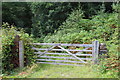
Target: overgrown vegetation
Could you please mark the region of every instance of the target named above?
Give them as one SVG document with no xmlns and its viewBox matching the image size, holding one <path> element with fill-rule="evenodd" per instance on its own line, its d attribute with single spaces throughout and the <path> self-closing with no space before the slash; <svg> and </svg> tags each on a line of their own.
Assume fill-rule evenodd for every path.
<svg viewBox="0 0 120 80">
<path fill-rule="evenodd" d="M 25 32 L 30 33 L 28 34 L 32 33 L 30 31 L 32 27 L 31 24 L 32 26 L 32 20 L 31 22 L 32 15 L 29 5 L 29 4 L 21 2 L 17 3 L 13 2 L 3 2 L 2 5 L 3 6 L 2 9 L 2 20 L 3 22 L 7 22 L 11 25 L 14 25 L 18 28 L 24 28 Z"/>
<path fill-rule="evenodd" d="M 44 42 L 53 43 L 51 42 L 60 43 L 92 43 L 90 42 L 97 40 L 101 42 L 99 43 L 106 43 L 107 47 L 109 51 L 109 53 L 108 53 L 110 57 L 108 59 L 102 60 L 99 66 L 102 73 L 105 73 L 111 71 L 118 73 L 119 65 L 119 56 L 118 56 L 120 53 L 118 51 L 119 47 L 118 44 L 118 16 L 117 7 L 114 5 L 113 4 L 114 10 L 117 12 L 111 13 L 107 13 L 99 12 L 99 14 L 94 16 L 90 19 L 83 19 L 83 11 L 82 13 L 81 9 L 73 11 L 69 16 L 65 22 L 60 26 L 58 31 L 55 31 L 53 35 L 49 35 L 44 38 Z"/>
<path fill-rule="evenodd" d="M 32 34 L 33 34 L 34 37 L 39 38 L 37 37 L 42 37 L 42 38 L 46 36 L 46 35 L 50 33 L 51 34 L 55 31 L 53 30 L 57 30 L 62 23 L 67 19 L 69 14 L 74 10 L 78 9 L 78 7 L 81 7 L 82 10 L 84 15 L 84 18 L 87 19 L 91 18 L 91 16 L 96 15 L 99 10 L 103 8 L 102 5 L 105 5 L 104 9 L 106 13 L 107 12 L 111 13 L 113 11 L 111 5 L 113 3 L 102 3 L 100 2 L 96 3 L 88 2 L 90 3 L 84 2 L 86 3 L 82 2 L 50 2 L 27 2 L 25 3 L 21 2 L 17 3 L 13 2 L 6 3 L 8 2 L 3 2 L 2 5 L 2 18 L 3 16 L 2 20 L 3 22 L 7 22 L 11 25 L 14 25 L 19 28 L 20 27 L 24 28 L 27 33 Z"/>
<path fill-rule="evenodd" d="M 10 70 L 13 69 L 13 65 L 9 62 L 5 63 L 4 62 L 8 61 L 13 55 L 11 51 L 11 47 L 15 45 L 13 45 L 14 36 L 17 34 L 21 36 L 21 41 L 22 39 L 25 43 L 25 51 L 26 57 L 28 61 L 32 61 L 33 59 L 33 53 L 30 47 L 30 45 L 26 44 L 32 42 L 37 42 L 56 43 L 73 43 L 88 44 L 92 42 L 93 41 L 97 40 L 101 43 L 106 43 L 107 46 L 109 58 L 104 58 L 100 59 L 100 61 L 99 65 L 95 66 L 99 74 L 100 75 L 93 76 L 92 74 L 92 77 L 116 77 L 120 76 L 118 75 L 120 67 L 119 68 L 120 63 L 118 62 L 120 57 L 119 46 L 118 47 L 119 42 L 118 35 L 118 27 L 119 29 L 118 20 L 118 16 L 120 8 L 120 5 L 116 3 L 96 3 L 99 5 L 95 8 L 96 4 L 92 3 L 66 3 L 62 2 L 64 3 L 25 3 L 24 7 L 20 9 L 24 9 L 23 13 L 27 11 L 27 9 L 31 10 L 28 12 L 31 18 L 25 18 L 27 19 L 25 20 L 30 19 L 31 23 L 31 25 L 27 25 L 25 28 L 25 24 L 30 24 L 26 21 L 22 23 L 24 24 L 18 24 L 24 19 L 17 20 L 17 18 L 20 15 L 15 14 L 16 16 L 11 15 L 11 19 L 16 21 L 17 28 L 12 27 L 7 24 L 3 24 L 3 31 L 2 29 L 3 35 L 2 34 L 3 40 L 2 39 L 3 46 L 3 66 L 6 67 L 6 70 Z M 55 67 L 51 68 L 53 66 L 47 65 L 50 66 L 49 68 L 45 66 L 40 65 L 38 65 L 43 67 L 34 67 L 30 73 L 34 73 L 33 75 L 27 74 L 21 76 L 17 75 L 19 73 L 12 74 L 14 78 L 15 77 L 28 77 L 32 76 L 39 77 L 55 77 L 53 78 L 62 77 L 77 77 L 81 75 L 75 75 L 71 76 L 72 74 L 71 74 L 67 76 L 59 76 L 59 74 L 57 76 L 51 76 L 50 73 Z M 70 68 L 63 66 L 60 70 L 63 68 L 64 71 L 60 74 L 67 74 L 67 72 L 65 72 L 68 68 L 68 72 L 72 73 L 71 68 L 73 67 L 69 67 Z M 35 39 L 33 40 L 34 39 L 22 30 L 25 29 L 29 34 L 33 35 Z M 75 73 L 78 74 L 77 69 L 80 69 L 74 67 Z M 41 70 L 42 72 L 49 75 L 39 75 L 38 73 L 42 74 Z M 7 3 L 3 4 L 7 7 L 11 5 Z M 10 19 L 6 20 L 8 18 L 4 18 L 4 20 L 9 22 L 11 20 Z M 24 71 L 28 73 L 30 72 L 26 69 L 22 71 Z M 19 29 L 21 25 L 23 29 Z M 32 26 L 29 30 L 28 26 Z M 48 71 L 44 71 L 45 67 Z M 25 7 L 26 4 L 28 8 L 23 8 Z M 24 14 L 19 14 L 22 15 L 26 15 L 26 13 Z M 84 70 L 88 71 L 90 70 L 86 69 Z M 10 24 L 15 22 L 13 21 L 14 22 L 10 22 Z M 5 15 L 8 13 L 8 15 L 9 15 L 8 11 Z M 13 9 L 12 7 L 13 12 L 15 12 Z M 90 76 L 86 76 L 84 77 L 88 77 Z M 4 10 L 3 13 L 5 13 Z M 13 14 L 12 11 L 11 14 Z M 38 71 L 38 72 L 35 71 L 39 70 Z M 110 5 L 109 7 L 107 6 Z M 52 69 L 50 70 L 47 69 Z"/>
<path fill-rule="evenodd" d="M 24 68 L 22 71 L 16 70 L 15 71 L 17 72 L 13 72 L 10 76 L 5 76 L 2 78 L 117 78 L 117 75 L 113 72 L 109 72 L 105 74 L 100 73 L 95 67 L 97 66 L 89 66 L 91 65 L 87 66 L 88 65 L 84 66 L 79 67 L 81 66 L 71 66 L 65 65 L 67 66 L 63 65 L 55 65 L 39 64 L 35 64 L 29 67 Z"/>
<path fill-rule="evenodd" d="M 24 43 L 25 55 L 24 53 L 25 57 L 24 56 L 25 60 L 25 65 L 27 65 L 31 63 L 33 63 L 34 59 L 34 55 L 32 50 L 31 49 L 31 45 L 29 44 L 27 44 L 33 42 L 33 40 L 31 36 L 29 36 L 26 32 L 25 34 L 23 29 L 19 29 L 19 30 L 13 26 L 12 26 L 7 23 L 5 23 L 1 26 L 3 27 L 1 31 L 0 32 L 2 31 L 2 37 L 1 35 L 2 39 L 2 61 L 3 73 L 6 72 L 9 74 L 10 74 L 10 70 L 11 72 L 14 68 L 19 67 L 19 62 L 17 60 L 19 59 L 18 55 L 18 51 L 14 48 L 17 48 L 13 46 L 15 46 L 15 36 L 18 35 L 20 36 L 20 41 L 21 39 Z"/>
</svg>

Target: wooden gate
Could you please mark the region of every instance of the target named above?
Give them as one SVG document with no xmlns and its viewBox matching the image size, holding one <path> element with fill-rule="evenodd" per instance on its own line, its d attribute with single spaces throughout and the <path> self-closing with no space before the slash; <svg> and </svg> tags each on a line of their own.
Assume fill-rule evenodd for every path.
<svg viewBox="0 0 120 80">
<path fill-rule="evenodd" d="M 46 64 L 51 64 L 66 65 L 72 65 L 81 66 L 83 64 L 90 63 L 92 61 L 95 65 L 98 61 L 99 46 L 99 42 L 97 41 L 93 41 L 92 44 L 71 44 L 55 43 L 32 43 L 35 47 L 31 48 L 35 50 L 35 54 L 37 54 L 37 60 L 36 58 L 37 63 Z M 72 46 L 75 49 L 71 49 Z M 41 48 L 36 48 L 38 47 L 36 46 L 40 47 Z"/>
</svg>

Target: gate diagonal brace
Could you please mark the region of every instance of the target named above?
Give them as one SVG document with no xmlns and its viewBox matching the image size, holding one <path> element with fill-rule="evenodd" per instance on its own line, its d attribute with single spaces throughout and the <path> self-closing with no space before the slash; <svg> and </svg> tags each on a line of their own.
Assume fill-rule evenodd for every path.
<svg viewBox="0 0 120 80">
<path fill-rule="evenodd" d="M 88 63 L 83 60 L 77 57 L 67 50 L 60 46 L 57 46 L 60 48 L 67 52 L 67 53 L 71 55 L 77 59 L 84 63 Z"/>
<path fill-rule="evenodd" d="M 49 49 L 45 51 L 39 55 L 37 56 L 40 56 L 51 50 L 55 47 L 57 46 L 52 46 L 51 48 L 47 48 Z"/>
</svg>

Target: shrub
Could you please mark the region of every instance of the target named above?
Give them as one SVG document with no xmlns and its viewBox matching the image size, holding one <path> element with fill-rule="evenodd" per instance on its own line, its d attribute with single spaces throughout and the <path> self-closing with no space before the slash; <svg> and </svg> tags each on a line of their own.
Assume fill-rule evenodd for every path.
<svg viewBox="0 0 120 80">
<path fill-rule="evenodd" d="M 13 47 L 15 46 L 14 41 L 16 35 L 19 35 L 20 37 L 20 41 L 21 39 L 24 43 L 24 48 L 25 50 L 24 55 L 25 61 L 25 65 L 27 65 L 34 62 L 34 58 L 33 60 L 34 56 L 33 51 L 32 52 L 30 44 L 27 43 L 33 42 L 32 36 L 30 36 L 26 33 L 25 33 L 23 29 L 18 29 L 13 26 L 8 25 L 10 24 L 4 23 L 3 23 L 2 27 L 3 27 L 1 31 L 0 32 L 2 32 L 2 62 L 3 72 L 12 70 L 13 69 L 19 66 L 17 65 L 16 67 L 15 65 L 13 61 L 14 61 L 13 58 L 18 58 L 18 54 L 14 54 L 12 53 L 16 51 L 13 51 Z"/>
</svg>

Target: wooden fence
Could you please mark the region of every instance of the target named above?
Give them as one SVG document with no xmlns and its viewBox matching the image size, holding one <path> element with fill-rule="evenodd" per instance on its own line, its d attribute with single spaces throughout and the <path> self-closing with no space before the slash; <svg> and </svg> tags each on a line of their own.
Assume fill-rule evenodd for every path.
<svg viewBox="0 0 120 80">
<path fill-rule="evenodd" d="M 97 59 L 98 55 L 97 57 L 98 51 L 96 50 L 99 50 L 99 43 L 98 41 L 94 41 L 93 44 L 71 44 L 55 43 L 33 43 L 33 45 L 50 45 L 53 47 L 47 48 L 42 49 L 44 48 L 34 48 L 32 49 L 39 51 L 34 53 L 39 54 L 38 57 L 40 57 L 40 59 L 37 59 L 37 63 L 52 64 L 67 65 L 77 65 L 73 63 L 87 63 L 88 60 L 93 60 L 95 64 L 96 62 L 97 64 Z M 77 47 L 83 47 L 85 48 L 81 50 L 77 49 L 66 49 L 62 46 L 67 46 L 68 48 L 68 46 L 72 47 L 70 46 L 74 47 L 72 46 Z M 90 52 L 93 54 L 80 54 L 83 52 Z M 55 53 L 51 52 L 53 53 L 49 53 L 49 51 L 56 51 L 58 52 L 59 50 L 59 53 L 53 52 Z M 94 50 L 88 50 L 91 46 L 93 49 Z M 82 56 L 89 56 L 89 58 L 83 57 L 79 57 Z M 75 51 L 78 53 L 73 54 L 71 51 L 75 52 Z M 47 62 L 40 62 L 42 61 L 49 61 Z M 58 49 L 53 49 L 56 48 L 56 45 Z M 63 52 L 67 52 L 68 53 L 63 53 Z M 56 55 L 54 56 L 51 55 Z M 94 58 L 91 57 L 93 56 Z M 56 62 L 61 62 L 59 63 Z M 41 52 L 42 51 L 44 52 Z M 60 56 L 61 55 L 63 56 Z M 50 59 L 47 59 L 48 58 Z M 74 64 L 71 64 L 72 63 Z"/>
<path fill-rule="evenodd" d="M 33 53 L 37 54 L 37 58 L 36 61 L 37 63 L 46 64 L 51 64 L 66 65 L 71 65 L 82 66 L 84 64 L 88 63 L 93 62 L 93 64 L 97 64 L 98 62 L 98 58 L 100 50 L 101 52 L 100 46 L 104 46 L 100 44 L 99 41 L 93 41 L 92 44 L 71 44 L 55 43 L 34 43 L 30 44 L 33 46 L 37 46 L 41 47 L 41 48 L 33 47 L 32 49 L 36 51 Z M 24 50 L 23 43 L 21 40 L 19 43 L 19 57 L 20 67 L 22 68 L 24 65 Z M 69 49 L 70 47 L 74 47 L 74 49 Z M 43 47 L 48 47 L 46 48 L 42 48 Z M 103 50 L 101 51 L 105 51 L 107 50 Z"/>
</svg>

